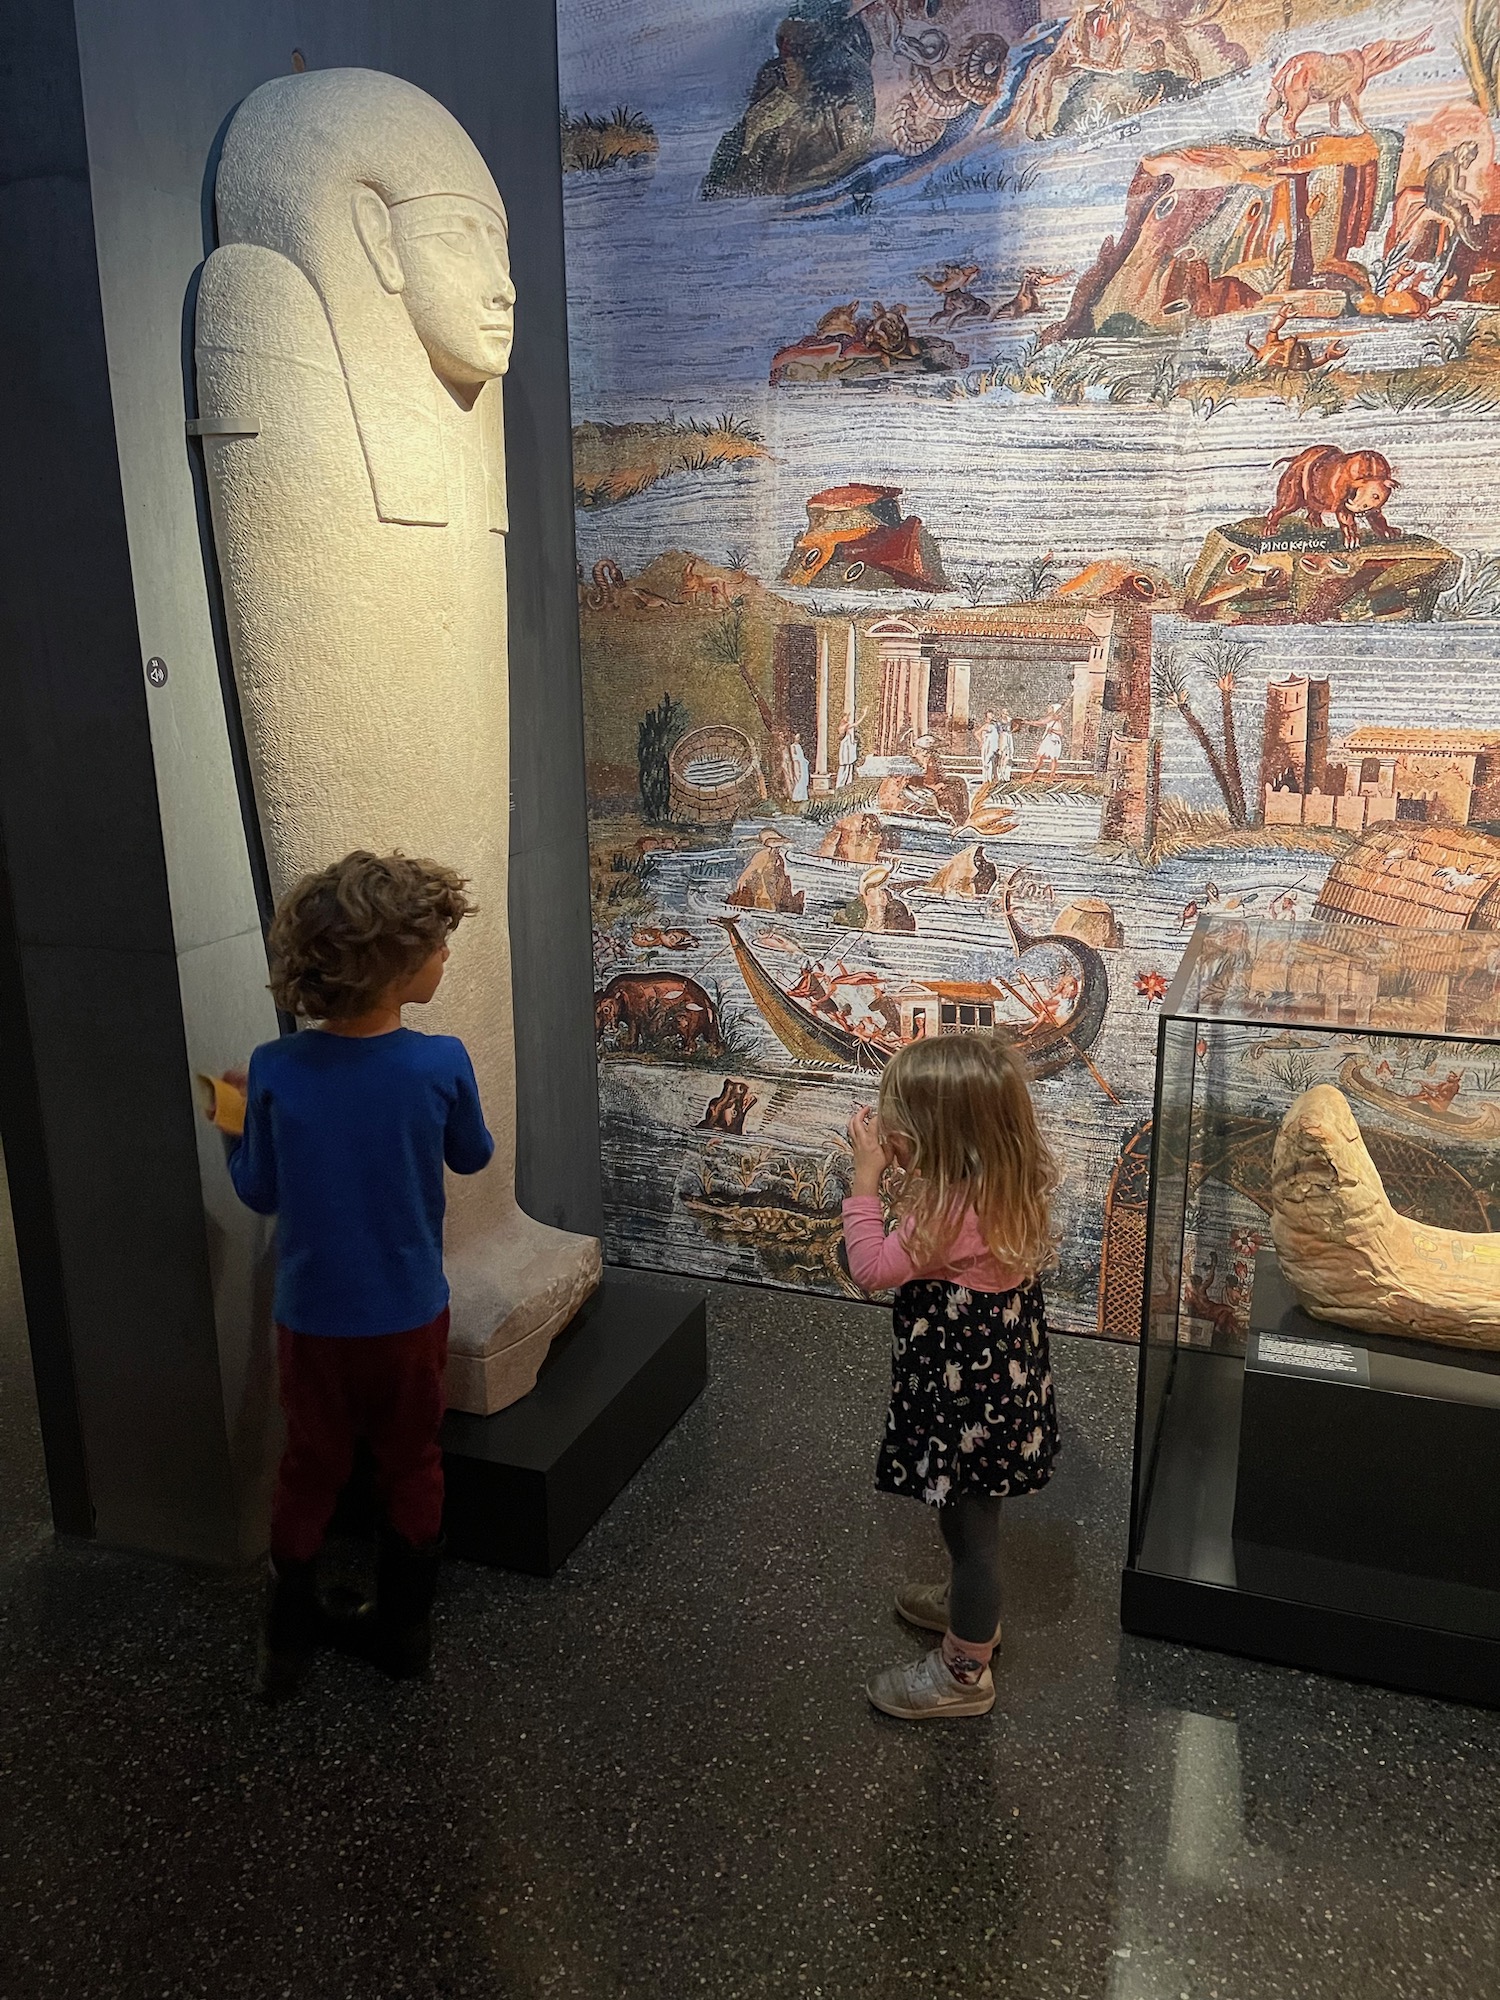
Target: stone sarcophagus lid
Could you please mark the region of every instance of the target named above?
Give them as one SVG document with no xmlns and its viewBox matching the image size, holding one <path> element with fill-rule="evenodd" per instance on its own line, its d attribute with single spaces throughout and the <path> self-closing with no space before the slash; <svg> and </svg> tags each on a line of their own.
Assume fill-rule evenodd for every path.
<svg viewBox="0 0 1500 2000">
<path fill-rule="evenodd" d="M 344 69 L 293 75 L 264 84 L 242 103 L 227 131 L 215 189 L 220 244 L 204 268 L 195 314 L 198 405 L 233 658 L 266 854 L 275 891 L 357 847 L 440 858 L 468 875 L 479 911 L 457 934 L 451 972 L 421 1025 L 461 1036 L 471 1052 L 497 1154 L 483 1175 L 450 1183 L 447 1253 L 453 1312 L 449 1391 L 455 1407 L 488 1414 L 528 1391 L 551 1340 L 600 1280 L 598 1242 L 536 1223 L 515 1202 L 515 1069 L 507 912 L 509 784 L 505 470 L 500 377 L 509 363 L 514 303 L 505 208 L 480 153 L 447 110 L 411 84 L 374 71 Z"/>
</svg>

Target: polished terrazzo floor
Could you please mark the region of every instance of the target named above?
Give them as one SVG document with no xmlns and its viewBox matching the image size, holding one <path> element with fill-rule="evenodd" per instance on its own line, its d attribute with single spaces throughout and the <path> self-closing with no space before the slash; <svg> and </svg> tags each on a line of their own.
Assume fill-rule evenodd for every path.
<svg viewBox="0 0 1500 2000">
<path fill-rule="evenodd" d="M 882 1407 L 886 1317 L 873 1309 L 719 1289 L 711 1297 L 711 1388 L 557 1578 L 549 1584 L 455 1565 L 444 1588 L 438 1663 L 430 1685 L 393 1687 L 332 1659 L 296 1706 L 269 1713 L 249 1702 L 253 1586 L 45 1542 L 35 1448 L 18 1403 L 14 1310 L 7 1330 L 3 1566 L 0 1570 L 0 1991 L 7 2000 L 214 1996 L 214 2000 L 526 2000 L 1005 1995 L 1018 2000 L 1406 2000 L 1500 1992 L 1500 1716 L 1120 1637 L 1114 1611 L 1126 1492 L 1133 1356 L 1120 1348 L 1062 1340 L 1057 1360 L 1068 1449 L 1051 1489 L 1013 1509 L 1001 1701 L 990 1719 L 916 1730 L 872 1716 L 860 1693 L 868 1669 L 918 1648 L 887 1611 L 893 1580 L 932 1568 L 935 1539 L 919 1509 L 870 1491 L 871 1453 Z"/>
</svg>

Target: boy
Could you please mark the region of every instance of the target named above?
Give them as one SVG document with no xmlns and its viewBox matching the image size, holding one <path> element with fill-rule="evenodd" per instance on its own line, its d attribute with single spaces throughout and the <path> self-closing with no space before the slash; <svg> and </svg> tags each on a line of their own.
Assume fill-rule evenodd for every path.
<svg viewBox="0 0 1500 2000">
<path fill-rule="evenodd" d="M 432 1000 L 441 980 L 453 930 L 473 908 L 456 871 L 432 862 L 360 851 L 294 885 L 279 907 L 269 934 L 270 988 L 279 1007 L 318 1027 L 262 1046 L 250 1058 L 243 1136 L 228 1151 L 235 1191 L 250 1208 L 278 1218 L 278 1271 L 275 1295 L 281 1398 L 288 1432 L 273 1504 L 270 1574 L 260 1692 L 273 1702 L 295 1691 L 323 1637 L 401 1677 L 422 1672 L 431 1654 L 429 1617 L 441 1553 L 443 1478 L 439 1444 L 449 1316 L 442 1258 L 445 1165 L 465 1175 L 484 1169 L 493 1152 L 468 1054 L 459 1040 L 404 1028 L 400 1011 Z M 319 1605 L 316 1560 L 361 1432 L 370 1439 L 386 1513 L 373 1604 L 331 1620 Z"/>
</svg>

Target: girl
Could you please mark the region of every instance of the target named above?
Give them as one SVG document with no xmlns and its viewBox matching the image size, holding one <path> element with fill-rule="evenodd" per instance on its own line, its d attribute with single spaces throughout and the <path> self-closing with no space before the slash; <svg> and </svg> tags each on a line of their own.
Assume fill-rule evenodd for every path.
<svg viewBox="0 0 1500 2000">
<path fill-rule="evenodd" d="M 979 1033 L 928 1038 L 903 1047 L 883 1072 L 877 1110 L 858 1109 L 847 1130 L 854 1155 L 854 1192 L 842 1207 L 850 1273 L 867 1292 L 895 1286 L 891 1401 L 876 1472 L 877 1487 L 933 1505 L 952 1565 L 950 1585 L 903 1585 L 895 1609 L 908 1624 L 943 1634 L 942 1644 L 914 1665 L 893 1667 L 876 1676 L 866 1691 L 875 1707 L 902 1720 L 985 1714 L 996 1700 L 989 1660 L 1000 1638 L 999 1516 L 1002 1497 L 1035 1491 L 1049 1479 L 1059 1445 L 1044 1306 L 1036 1274 L 1055 1248 L 1048 1201 L 1056 1180 L 1021 1069 L 999 1035 Z M 891 1165 L 904 1172 L 896 1227 L 886 1235 L 879 1189 Z"/>
</svg>

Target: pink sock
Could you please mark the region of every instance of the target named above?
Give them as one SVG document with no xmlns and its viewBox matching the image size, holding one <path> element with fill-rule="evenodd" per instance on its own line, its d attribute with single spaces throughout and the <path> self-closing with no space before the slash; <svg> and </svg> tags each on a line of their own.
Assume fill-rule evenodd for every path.
<svg viewBox="0 0 1500 2000">
<path fill-rule="evenodd" d="M 944 1636 L 941 1647 L 942 1660 L 955 1680 L 967 1686 L 977 1682 L 990 1661 L 994 1650 L 994 1642 L 974 1642 L 958 1639 L 950 1629 Z"/>
</svg>

